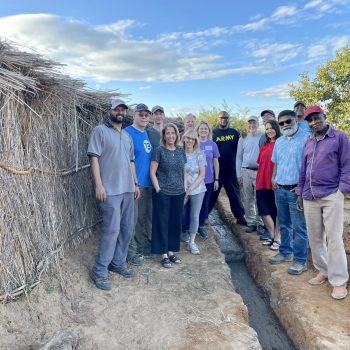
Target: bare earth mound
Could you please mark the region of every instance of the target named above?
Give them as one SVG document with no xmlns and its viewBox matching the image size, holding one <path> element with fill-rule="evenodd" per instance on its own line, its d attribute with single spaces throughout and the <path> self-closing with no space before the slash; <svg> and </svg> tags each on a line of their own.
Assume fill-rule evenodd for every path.
<svg viewBox="0 0 350 350">
<path fill-rule="evenodd" d="M 349 315 L 350 305 L 350 296 L 343 300 L 335 301 L 330 296 L 332 288 L 328 283 L 318 286 L 310 286 L 307 281 L 317 273 L 312 267 L 311 257 L 309 263 L 309 271 L 299 276 L 292 276 L 287 273 L 288 263 L 277 265 L 271 265 L 267 260 L 276 253 L 262 246 L 257 233 L 247 234 L 242 227 L 235 224 L 235 220 L 229 208 L 229 203 L 226 195 L 220 195 L 219 202 L 219 211 L 241 242 L 244 248 L 246 261 L 249 272 L 258 284 L 269 293 L 272 307 L 291 340 L 301 349 L 330 350 L 350 350 L 350 319 Z M 348 261 L 349 262 L 350 235 L 348 222 L 349 214 L 349 201 L 346 200 L 344 235 Z"/>
<path fill-rule="evenodd" d="M 160 266 L 158 257 L 146 260 L 144 266 L 135 269 L 137 276 L 131 280 L 127 280 L 116 274 L 111 275 L 113 289 L 109 293 L 97 290 L 87 277 L 98 243 L 97 234 L 81 244 L 78 248 L 69 250 L 61 263 L 61 269 L 56 278 L 47 278 L 26 297 L 14 302 L 0 305 L 0 349 L 21 350 L 37 349 L 48 341 L 58 330 L 69 329 L 78 335 L 79 341 L 77 349 L 91 350 L 102 349 L 162 349 L 166 348 L 179 349 L 261 349 L 255 331 L 248 326 L 247 310 L 240 296 L 234 292 L 229 274 L 229 270 L 213 238 L 199 242 L 202 255 L 194 256 L 185 251 L 184 245 L 180 254 L 183 263 L 167 270 Z"/>
</svg>

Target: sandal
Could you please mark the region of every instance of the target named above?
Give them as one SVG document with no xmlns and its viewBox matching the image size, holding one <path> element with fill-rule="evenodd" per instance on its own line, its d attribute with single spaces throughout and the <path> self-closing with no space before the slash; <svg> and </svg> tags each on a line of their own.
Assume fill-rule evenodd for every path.
<svg viewBox="0 0 350 350">
<path fill-rule="evenodd" d="M 166 268 L 170 268 L 172 267 L 171 260 L 168 258 L 163 258 L 160 263 L 161 263 L 162 266 Z"/>
<path fill-rule="evenodd" d="M 271 246 L 274 242 L 275 241 L 271 238 L 269 238 L 269 239 L 264 241 L 262 244 L 262 245 L 267 246 Z"/>
<path fill-rule="evenodd" d="M 169 259 L 171 263 L 178 264 L 182 263 L 181 262 L 181 261 L 176 255 L 172 255 L 167 259 Z"/>
<path fill-rule="evenodd" d="M 270 249 L 274 251 L 275 251 L 279 250 L 280 246 L 280 243 L 278 241 L 275 241 L 270 245 Z"/>
</svg>

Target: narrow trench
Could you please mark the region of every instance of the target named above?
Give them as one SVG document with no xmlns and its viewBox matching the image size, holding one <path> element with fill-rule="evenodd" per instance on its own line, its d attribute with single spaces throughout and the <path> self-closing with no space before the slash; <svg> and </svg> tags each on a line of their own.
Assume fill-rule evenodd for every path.
<svg viewBox="0 0 350 350">
<path fill-rule="evenodd" d="M 242 298 L 248 309 L 250 326 L 257 332 L 259 341 L 263 350 L 292 350 L 296 349 L 292 342 L 288 337 L 285 331 L 279 322 L 270 305 L 269 297 L 261 288 L 257 286 L 255 282 L 249 274 L 244 261 L 244 251 L 240 244 L 227 225 L 221 220 L 218 212 L 214 209 L 209 218 L 209 221 L 213 229 L 216 240 L 225 256 L 226 261 L 231 271 L 231 277 L 236 291 Z"/>
</svg>

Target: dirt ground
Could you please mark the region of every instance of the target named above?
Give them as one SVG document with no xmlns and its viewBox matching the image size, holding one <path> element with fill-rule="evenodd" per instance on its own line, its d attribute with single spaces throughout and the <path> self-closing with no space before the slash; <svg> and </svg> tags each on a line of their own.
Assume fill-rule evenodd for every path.
<svg viewBox="0 0 350 350">
<path fill-rule="evenodd" d="M 350 297 L 337 301 L 330 297 L 332 287 L 327 283 L 320 286 L 312 286 L 307 283 L 308 279 L 315 276 L 316 271 L 312 266 L 311 257 L 309 263 L 309 270 L 300 276 L 293 276 L 286 273 L 290 264 L 271 265 L 268 261 L 269 257 L 274 255 L 275 253 L 262 245 L 256 233 L 249 234 L 245 232 L 243 227 L 235 224 L 235 219 L 231 213 L 228 200 L 226 196 L 221 195 L 219 199 L 219 210 L 224 219 L 239 239 L 244 247 L 246 263 L 250 273 L 257 283 L 269 294 L 271 305 L 285 330 L 293 341 L 300 349 L 331 350 L 350 350 Z M 349 266 L 350 260 L 350 227 L 349 223 L 350 201 L 346 199 L 344 236 Z"/>
<path fill-rule="evenodd" d="M 79 338 L 78 350 L 158 349 L 170 348 L 175 349 L 261 349 L 255 331 L 248 326 L 247 310 L 240 296 L 233 291 L 228 267 L 212 236 L 207 241 L 198 241 L 202 252 L 201 256 L 194 256 L 185 251 L 185 244 L 179 256 L 183 260 L 182 264 L 170 269 L 165 269 L 160 266 L 158 257 L 146 260 L 144 266 L 135 269 L 137 274 L 134 279 L 128 280 L 116 274 L 111 275 L 113 290 L 107 292 L 96 289 L 89 279 L 88 274 L 98 243 L 98 234 L 74 248 L 70 249 L 60 263 L 61 269 L 52 277 L 46 277 L 32 292 L 16 301 L 0 305 L 0 348 L 8 350 L 30 350 L 37 349 L 48 341 L 56 331 L 64 329 L 72 330 Z"/>
</svg>

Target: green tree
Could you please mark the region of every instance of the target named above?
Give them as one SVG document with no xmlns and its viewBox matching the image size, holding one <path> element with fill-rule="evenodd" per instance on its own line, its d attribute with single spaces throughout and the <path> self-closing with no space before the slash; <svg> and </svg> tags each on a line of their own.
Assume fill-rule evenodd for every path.
<svg viewBox="0 0 350 350">
<path fill-rule="evenodd" d="M 250 113 L 250 109 L 246 107 L 241 107 L 240 105 L 236 105 L 236 109 L 232 108 L 225 100 L 222 103 L 221 107 L 202 108 L 199 111 L 197 118 L 199 120 L 204 120 L 210 124 L 214 129 L 217 125 L 217 116 L 220 111 L 225 111 L 231 116 L 230 121 L 230 126 L 241 132 L 242 131 L 246 131 L 246 122 L 245 120 Z"/>
<path fill-rule="evenodd" d="M 300 76 L 299 86 L 293 86 L 289 95 L 297 100 L 302 100 L 308 105 L 319 104 L 325 108 L 327 113 L 327 120 L 335 127 L 346 132 L 350 137 L 350 119 L 349 115 L 350 109 L 350 46 L 346 46 L 341 50 L 337 52 L 334 59 L 328 60 L 323 64 L 317 67 L 315 78 L 311 79 L 308 72 L 304 72 Z"/>
</svg>

